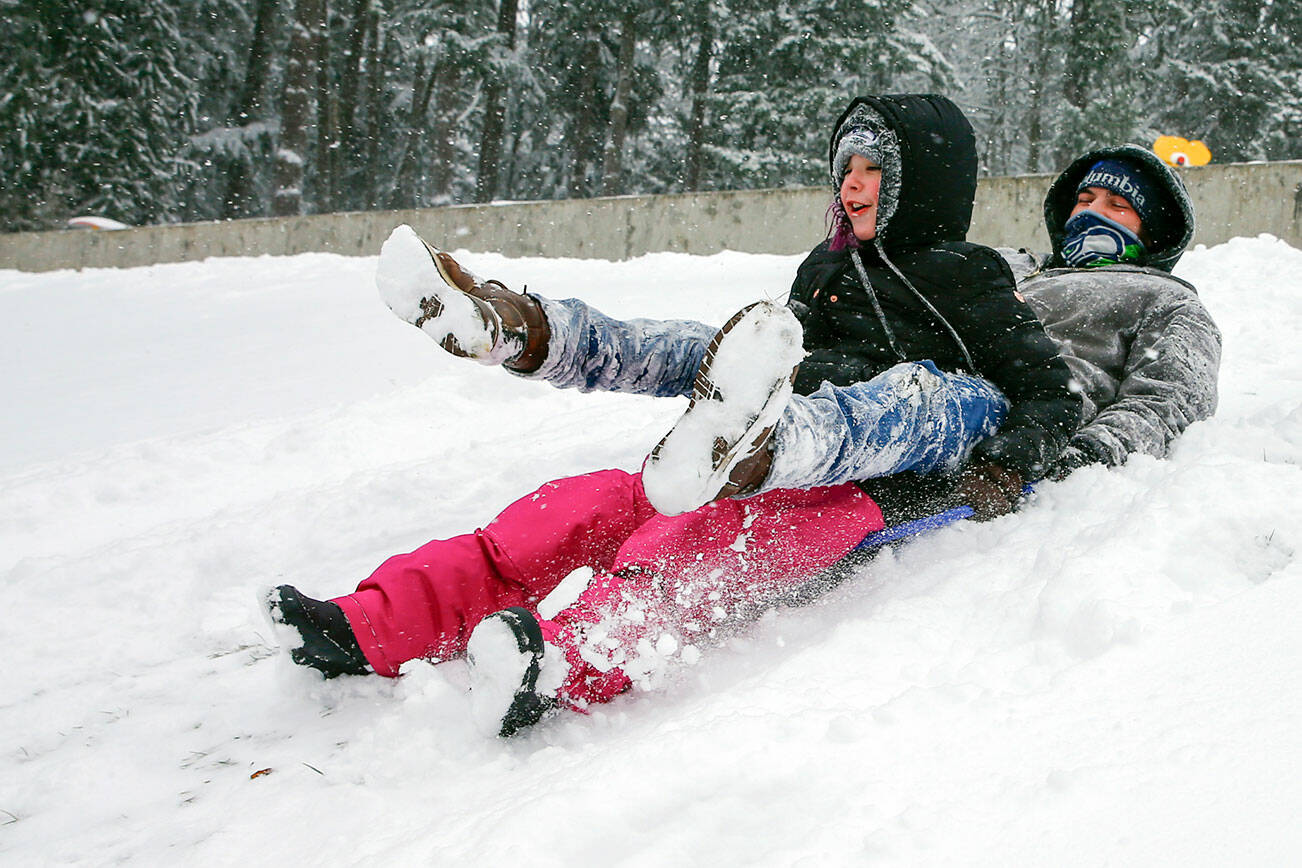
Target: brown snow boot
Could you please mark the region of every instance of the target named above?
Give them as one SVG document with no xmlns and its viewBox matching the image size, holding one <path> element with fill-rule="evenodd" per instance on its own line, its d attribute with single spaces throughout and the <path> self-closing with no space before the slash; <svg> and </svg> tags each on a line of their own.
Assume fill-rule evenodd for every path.
<svg viewBox="0 0 1302 868">
<path fill-rule="evenodd" d="M 409 225 L 396 226 L 382 247 L 376 273 L 376 283 L 382 300 L 397 316 L 414 325 L 450 353 L 492 365 L 503 364 L 519 372 L 537 371 L 546 358 L 550 333 L 543 308 L 536 298 L 512 292 L 498 281 L 482 282 L 444 252 L 422 240 Z"/>
<path fill-rule="evenodd" d="M 443 281 L 471 297 L 485 322 L 494 333 L 494 345 L 520 346 L 519 351 L 502 362 L 506 367 L 524 373 L 536 371 L 546 359 L 550 330 L 541 305 L 526 293 L 513 292 L 497 280 L 480 281 L 474 274 L 461 267 L 451 255 L 434 247 L 422 239 Z M 442 302 L 435 296 L 422 302 L 426 318 L 433 318 L 441 312 Z M 450 334 L 441 344 L 455 355 L 467 356 Z M 416 321 L 416 326 L 421 326 L 424 321 Z"/>
<path fill-rule="evenodd" d="M 762 490 L 773 463 L 773 431 L 791 394 L 799 364 L 804 355 L 801 326 L 789 309 L 770 302 L 757 302 L 734 315 L 711 340 L 697 374 L 689 407 L 649 455 L 642 469 L 642 484 L 650 503 L 663 515 L 678 515 L 719 499 L 750 496 Z M 761 346 L 763 353 L 751 352 Z"/>
</svg>

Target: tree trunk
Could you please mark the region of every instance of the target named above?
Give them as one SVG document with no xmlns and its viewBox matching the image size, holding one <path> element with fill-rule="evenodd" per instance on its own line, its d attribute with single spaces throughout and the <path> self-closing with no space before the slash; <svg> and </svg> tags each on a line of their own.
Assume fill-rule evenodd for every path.
<svg viewBox="0 0 1302 868">
<path fill-rule="evenodd" d="M 315 211 L 322 213 L 338 210 L 339 206 L 342 151 L 340 138 L 339 117 L 339 95 L 331 79 L 328 30 L 327 24 L 329 17 L 328 0 L 319 0 L 322 4 L 322 28 L 317 43 L 317 146 L 316 162 Z"/>
<path fill-rule="evenodd" d="M 1027 170 L 1039 173 L 1044 149 L 1043 109 L 1045 93 L 1049 85 L 1050 47 L 1053 7 L 1053 0 L 1039 0 L 1035 18 L 1034 52 L 1028 84 L 1031 90 L 1028 112 L 1028 161 Z"/>
<path fill-rule="evenodd" d="M 505 108 L 504 103 L 505 88 L 499 74 L 492 74 L 485 88 L 485 115 L 476 182 L 475 201 L 480 202 L 490 202 L 496 192 L 504 131 Z M 515 49 L 515 28 L 519 0 L 501 0 L 497 27 L 498 33 L 504 35 L 505 48 L 508 53 Z"/>
<path fill-rule="evenodd" d="M 230 125 L 245 127 L 263 118 L 264 113 L 262 94 L 270 71 L 271 46 L 274 30 L 274 17 L 278 0 L 257 0 L 253 29 L 244 81 Z M 256 180 L 251 156 L 234 161 L 228 172 L 226 192 L 222 203 L 221 216 L 226 219 L 254 216 L 262 210 L 257 201 Z"/>
<path fill-rule="evenodd" d="M 619 194 L 622 166 L 622 159 L 628 119 L 628 101 L 630 95 L 637 35 L 636 24 L 636 11 L 627 8 L 623 17 L 615 94 L 610 111 L 610 128 L 603 159 L 602 195 L 610 196 Z"/>
<path fill-rule="evenodd" d="M 1101 60 L 1088 49 L 1094 36 L 1086 30 L 1094 26 L 1091 11 L 1091 0 L 1074 0 L 1071 8 L 1064 82 L 1064 98 L 1070 105 L 1083 112 L 1088 101 L 1090 73 Z"/>
<path fill-rule="evenodd" d="M 693 191 L 700 189 L 703 160 L 706 102 L 710 88 L 710 71 L 714 42 L 714 29 L 710 14 L 709 0 L 700 0 L 698 11 L 699 18 L 697 28 L 699 43 L 692 69 L 690 83 L 692 100 L 685 165 L 684 188 Z"/>
<path fill-rule="evenodd" d="M 340 133 L 346 142 L 354 136 L 354 121 L 358 103 L 361 73 L 361 60 L 364 54 L 370 18 L 369 12 L 370 0 L 353 0 L 353 7 L 348 30 L 348 36 L 339 83 L 339 115 Z"/>
<path fill-rule="evenodd" d="M 282 100 L 281 134 L 274 165 L 274 190 L 271 213 L 275 216 L 292 216 L 302 213 L 302 192 L 308 140 L 308 126 L 311 121 L 312 97 L 316 74 L 316 42 L 322 28 L 324 0 L 296 0 L 288 52 Z"/>
<path fill-rule="evenodd" d="M 455 112 L 458 77 L 457 69 L 453 64 L 440 61 L 434 72 L 434 85 L 432 90 L 435 94 L 432 130 L 433 148 L 431 187 L 435 195 L 447 201 L 452 201 L 453 166 L 456 116 Z"/>
<path fill-rule="evenodd" d="M 368 119 L 365 141 L 365 159 L 362 168 L 363 199 L 370 210 L 379 207 L 379 140 L 381 133 L 383 82 L 381 62 L 383 51 L 381 44 L 380 9 L 372 9 L 369 15 L 368 36 L 371 51 L 368 61 Z"/>
<path fill-rule="evenodd" d="M 595 72 L 600 56 L 600 48 L 596 36 L 589 34 L 581 54 L 580 65 L 581 72 L 576 89 L 580 104 L 573 117 L 570 135 L 573 159 L 567 191 L 568 198 L 583 198 L 587 191 L 587 173 L 590 160 L 591 139 L 593 128 L 591 107 L 585 101 L 593 99 L 595 88 Z"/>
</svg>

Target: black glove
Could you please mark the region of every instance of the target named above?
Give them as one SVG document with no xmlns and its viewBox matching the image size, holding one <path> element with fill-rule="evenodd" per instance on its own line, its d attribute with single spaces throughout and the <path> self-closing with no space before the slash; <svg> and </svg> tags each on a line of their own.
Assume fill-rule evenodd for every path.
<svg viewBox="0 0 1302 868">
<path fill-rule="evenodd" d="M 1102 457 L 1098 456 L 1089 448 L 1078 443 L 1075 443 L 1066 447 L 1051 466 L 1045 475 L 1049 480 L 1060 481 L 1079 468 L 1093 464 L 1101 464 L 1105 463 Z"/>
<path fill-rule="evenodd" d="M 1020 472 L 993 463 L 980 461 L 967 466 L 959 473 L 954 493 L 954 503 L 971 506 L 974 511 L 973 520 L 986 521 L 1011 512 L 1022 496 L 1024 485 Z"/>
</svg>

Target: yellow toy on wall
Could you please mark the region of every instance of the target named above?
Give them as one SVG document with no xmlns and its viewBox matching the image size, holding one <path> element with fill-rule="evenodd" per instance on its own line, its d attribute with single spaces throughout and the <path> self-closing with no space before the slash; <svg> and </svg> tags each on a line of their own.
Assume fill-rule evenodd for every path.
<svg viewBox="0 0 1302 868">
<path fill-rule="evenodd" d="M 1173 166 L 1200 166 L 1208 164 L 1211 160 L 1211 153 L 1205 144 L 1198 140 L 1190 141 L 1180 137 L 1172 136 L 1161 136 L 1156 139 L 1152 149 L 1163 161 Z"/>
</svg>

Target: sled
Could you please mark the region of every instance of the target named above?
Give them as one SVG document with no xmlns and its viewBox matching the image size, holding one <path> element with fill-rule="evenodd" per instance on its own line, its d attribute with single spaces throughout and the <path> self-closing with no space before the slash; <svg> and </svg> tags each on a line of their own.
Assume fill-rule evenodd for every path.
<svg viewBox="0 0 1302 868">
<path fill-rule="evenodd" d="M 945 527 L 970 518 L 974 513 L 973 507 L 961 505 L 944 511 L 891 525 L 870 533 L 839 562 L 783 596 L 776 605 L 797 606 L 807 605 L 850 578 L 858 569 L 887 547 L 907 541 L 916 536 Z M 1027 496 L 1033 492 L 1033 486 L 1027 485 L 1022 493 Z"/>
</svg>

